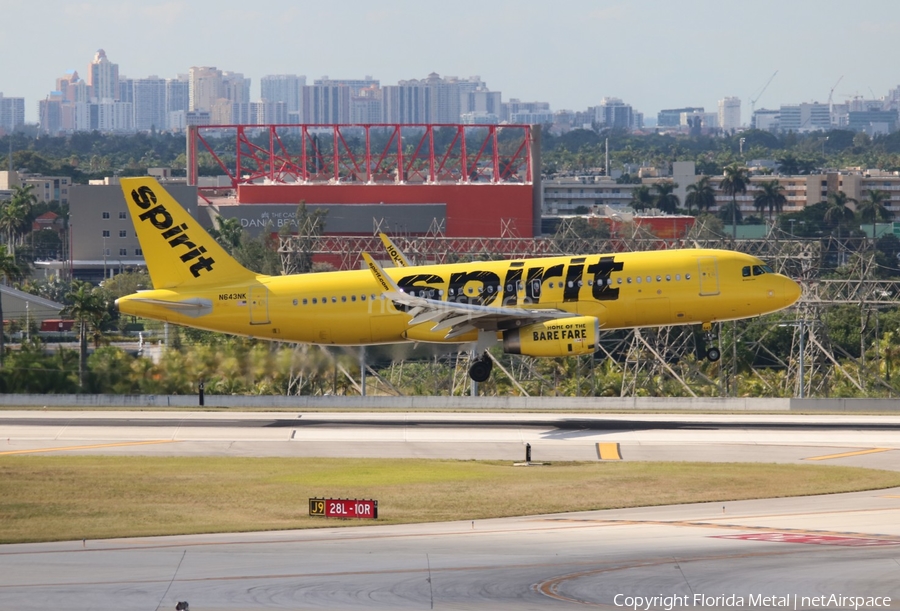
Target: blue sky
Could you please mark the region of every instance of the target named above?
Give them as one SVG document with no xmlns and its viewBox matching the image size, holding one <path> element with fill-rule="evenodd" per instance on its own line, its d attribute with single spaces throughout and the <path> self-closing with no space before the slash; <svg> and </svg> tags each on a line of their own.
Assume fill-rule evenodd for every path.
<svg viewBox="0 0 900 611">
<path fill-rule="evenodd" d="M 27 121 L 36 121 L 36 107 L 66 70 L 75 69 L 84 76 L 97 49 L 103 48 L 124 75 L 137 79 L 153 75 L 170 79 L 194 66 L 213 66 L 252 78 L 252 97 L 258 98 L 260 77 L 269 74 L 305 74 L 310 84 L 315 77 L 360 78 L 369 74 L 385 85 L 434 73 L 464 77 L 479 74 L 491 90 L 527 101 L 548 101 L 553 109 L 579 110 L 596 105 L 605 96 L 619 97 L 649 117 L 664 107 L 701 106 L 713 111 L 723 96 L 741 97 L 743 120 L 748 121 L 750 100 L 777 69 L 778 73 L 755 107 L 826 100 L 832 87 L 843 76 L 834 93 L 834 102 L 855 96 L 880 97 L 900 84 L 894 39 L 900 28 L 900 13 L 895 0 L 755 0 L 749 3 L 730 0 L 519 0 L 430 2 L 426 0 L 256 0 L 247 3 L 228 0 L 44 0 L 0 0 L 3 25 L 0 46 L 0 90 L 7 97 L 25 97 Z"/>
</svg>

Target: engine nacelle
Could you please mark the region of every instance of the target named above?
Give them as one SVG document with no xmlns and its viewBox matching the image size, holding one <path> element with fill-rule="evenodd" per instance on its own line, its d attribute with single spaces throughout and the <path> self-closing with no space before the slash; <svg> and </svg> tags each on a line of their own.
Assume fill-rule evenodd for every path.
<svg viewBox="0 0 900 611">
<path fill-rule="evenodd" d="M 539 357 L 552 357 L 591 354 L 597 350 L 599 334 L 599 319 L 589 316 L 580 316 L 537 323 L 516 329 L 503 331 L 503 348 L 505 353 Z"/>
</svg>

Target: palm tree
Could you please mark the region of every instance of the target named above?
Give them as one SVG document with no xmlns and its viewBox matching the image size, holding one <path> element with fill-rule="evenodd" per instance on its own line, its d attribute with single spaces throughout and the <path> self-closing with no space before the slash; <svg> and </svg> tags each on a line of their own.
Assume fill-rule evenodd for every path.
<svg viewBox="0 0 900 611">
<path fill-rule="evenodd" d="M 772 216 L 773 212 L 780 214 L 787 200 L 784 194 L 784 187 L 776 180 L 762 182 L 758 185 L 760 189 L 754 199 L 754 206 L 760 213 L 768 207 L 770 220 Z"/>
<path fill-rule="evenodd" d="M 29 229 L 32 219 L 32 210 L 38 199 L 33 193 L 34 185 L 28 184 L 24 186 L 14 186 L 12 197 L 0 210 L 0 227 L 7 232 L 7 242 L 11 247 L 11 253 L 15 252 L 14 247 L 19 235 L 25 233 Z"/>
<path fill-rule="evenodd" d="M 857 210 L 862 221 L 872 221 L 872 239 L 874 244 L 877 220 L 888 220 L 894 215 L 887 207 L 884 202 L 890 200 L 890 195 L 886 192 L 875 189 L 868 191 L 866 199 L 858 203 Z"/>
<path fill-rule="evenodd" d="M 654 203 L 653 195 L 651 194 L 649 186 L 645 185 L 641 185 L 640 187 L 637 187 L 632 190 L 632 199 L 628 206 L 630 206 L 637 211 L 648 209 L 653 207 Z"/>
<path fill-rule="evenodd" d="M 715 192 L 710 182 L 710 177 L 706 176 L 702 176 L 696 183 L 689 185 L 686 189 L 687 193 L 685 201 L 689 213 L 695 206 L 698 211 L 707 210 L 715 206 Z"/>
<path fill-rule="evenodd" d="M 733 231 L 733 239 L 736 239 L 737 211 L 738 206 L 736 200 L 736 194 L 745 194 L 750 180 L 749 174 L 747 168 L 741 167 L 735 163 L 724 168 L 724 177 L 721 183 L 721 188 L 724 193 L 731 196 L 732 200 L 731 212 Z"/>
<path fill-rule="evenodd" d="M 843 222 L 854 218 L 853 210 L 848 205 L 849 203 L 858 204 L 857 200 L 851 198 L 841 190 L 829 192 L 826 201 L 828 207 L 824 215 L 824 219 L 830 223 L 836 223 L 839 231 Z"/>
<path fill-rule="evenodd" d="M 655 199 L 655 207 L 666 213 L 673 214 L 676 212 L 680 202 L 677 195 L 673 191 L 678 185 L 672 182 L 661 182 L 654 185 L 657 192 Z"/>
<path fill-rule="evenodd" d="M 86 375 L 87 343 L 89 327 L 98 325 L 102 319 L 106 309 L 100 294 L 94 290 L 91 283 L 77 281 L 72 284 L 72 289 L 66 296 L 67 305 L 63 310 L 63 314 L 70 316 L 78 323 L 79 329 L 80 352 L 79 363 L 79 386 L 84 389 Z"/>
<path fill-rule="evenodd" d="M 6 246 L 0 244 L 0 277 L 5 283 L 21 277 L 21 272 L 15 261 L 15 257 L 8 252 Z M 0 295 L 0 367 L 2 367 L 5 348 L 5 344 L 3 324 L 2 297 Z"/>
<path fill-rule="evenodd" d="M 841 190 L 829 192 L 826 201 L 828 207 L 824 215 L 824 220 L 829 223 L 836 223 L 838 234 L 839 264 L 843 256 L 843 251 L 841 239 L 841 228 L 845 221 L 854 219 L 854 211 L 847 205 L 851 202 L 857 205 L 857 200 L 851 198 Z"/>
</svg>

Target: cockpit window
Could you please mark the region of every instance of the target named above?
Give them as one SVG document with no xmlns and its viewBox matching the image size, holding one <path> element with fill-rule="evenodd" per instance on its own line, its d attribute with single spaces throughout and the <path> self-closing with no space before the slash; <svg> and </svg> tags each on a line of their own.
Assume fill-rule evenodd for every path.
<svg viewBox="0 0 900 611">
<path fill-rule="evenodd" d="M 742 269 L 742 276 L 745 277 L 750 277 L 751 275 L 751 267 L 749 266 L 744 266 Z"/>
<path fill-rule="evenodd" d="M 765 265 L 754 265 L 753 268 L 753 276 L 762 275 L 768 273 L 773 273 L 773 270 L 769 266 Z"/>
</svg>

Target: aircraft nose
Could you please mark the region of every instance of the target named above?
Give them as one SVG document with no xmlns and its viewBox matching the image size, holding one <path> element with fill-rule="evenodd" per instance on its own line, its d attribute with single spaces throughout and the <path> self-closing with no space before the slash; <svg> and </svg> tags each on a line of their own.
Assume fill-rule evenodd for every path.
<svg viewBox="0 0 900 611">
<path fill-rule="evenodd" d="M 797 282 L 790 278 L 784 277 L 784 289 L 783 289 L 785 300 L 785 307 L 792 305 L 798 301 L 802 292 L 802 288 Z"/>
</svg>

